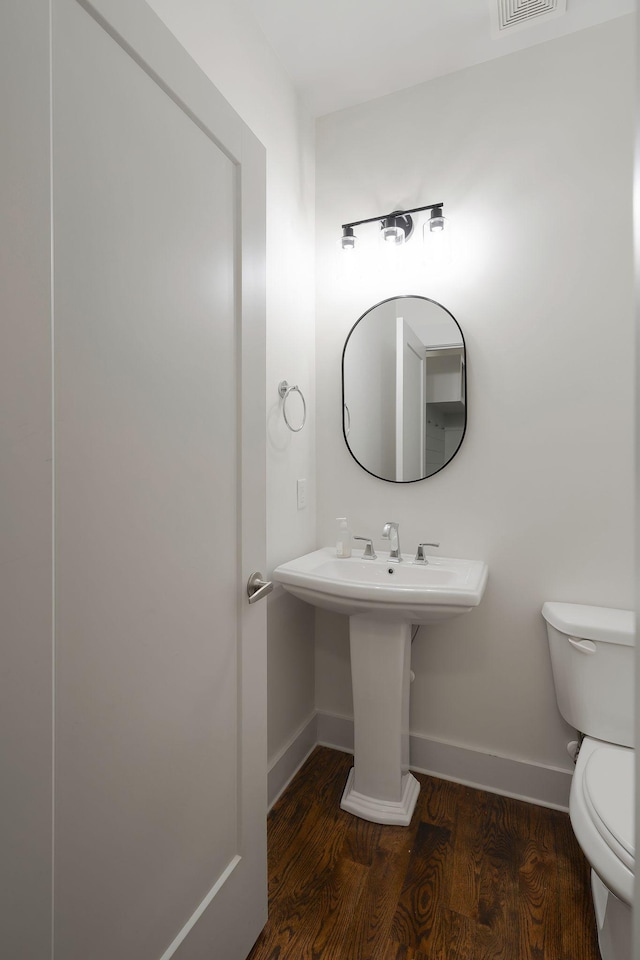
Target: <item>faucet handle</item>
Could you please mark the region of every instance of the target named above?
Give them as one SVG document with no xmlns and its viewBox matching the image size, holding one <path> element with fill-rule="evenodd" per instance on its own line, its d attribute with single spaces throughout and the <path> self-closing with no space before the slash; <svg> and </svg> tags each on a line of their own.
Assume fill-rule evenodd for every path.
<svg viewBox="0 0 640 960">
<path fill-rule="evenodd" d="M 375 560 L 377 556 L 374 550 L 373 541 L 369 538 L 358 536 L 354 536 L 353 539 L 356 540 L 365 541 L 366 545 L 364 549 L 363 556 L 364 559 L 370 559 Z"/>
<path fill-rule="evenodd" d="M 414 563 L 428 564 L 428 560 L 425 556 L 424 551 L 424 547 L 430 546 L 433 547 L 439 547 L 441 543 L 426 543 L 419 543 L 414 561 Z"/>
</svg>

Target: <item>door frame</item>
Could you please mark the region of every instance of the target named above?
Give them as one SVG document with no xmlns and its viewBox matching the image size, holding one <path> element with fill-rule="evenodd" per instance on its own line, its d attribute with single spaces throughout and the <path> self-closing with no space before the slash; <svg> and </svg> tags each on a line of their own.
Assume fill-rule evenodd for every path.
<svg viewBox="0 0 640 960">
<path fill-rule="evenodd" d="M 405 466 L 404 461 L 405 453 L 404 430 L 405 407 L 404 396 L 404 349 L 406 343 L 421 363 L 420 382 L 421 397 L 419 402 L 420 432 L 420 463 L 422 475 L 426 474 L 426 447 L 425 422 L 426 418 L 425 397 L 426 377 L 425 362 L 426 350 L 425 346 L 403 316 L 397 316 L 396 321 L 396 471 L 396 481 L 405 482 Z"/>
</svg>

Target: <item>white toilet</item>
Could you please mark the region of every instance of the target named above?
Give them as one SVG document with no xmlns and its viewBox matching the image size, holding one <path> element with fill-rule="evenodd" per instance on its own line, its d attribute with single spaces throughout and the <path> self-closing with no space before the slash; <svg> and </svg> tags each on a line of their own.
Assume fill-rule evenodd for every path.
<svg viewBox="0 0 640 960">
<path fill-rule="evenodd" d="M 571 787 L 569 810 L 574 833 L 591 867 L 592 890 L 598 929 L 600 950 L 603 960 L 632 960 L 632 908 L 635 861 L 634 834 L 634 665 L 635 625 L 634 614 L 630 611 L 566 603 L 546 602 L 541 610 L 547 626 L 557 701 L 562 716 L 583 735 Z"/>
</svg>

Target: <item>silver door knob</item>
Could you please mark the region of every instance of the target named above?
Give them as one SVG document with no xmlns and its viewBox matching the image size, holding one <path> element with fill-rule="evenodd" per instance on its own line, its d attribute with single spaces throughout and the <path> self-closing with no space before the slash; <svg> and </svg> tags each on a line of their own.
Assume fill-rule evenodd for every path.
<svg viewBox="0 0 640 960">
<path fill-rule="evenodd" d="M 254 572 L 249 578 L 247 585 L 247 593 L 250 604 L 254 603 L 261 599 L 273 590 L 273 582 L 263 580 L 261 572 Z"/>
</svg>

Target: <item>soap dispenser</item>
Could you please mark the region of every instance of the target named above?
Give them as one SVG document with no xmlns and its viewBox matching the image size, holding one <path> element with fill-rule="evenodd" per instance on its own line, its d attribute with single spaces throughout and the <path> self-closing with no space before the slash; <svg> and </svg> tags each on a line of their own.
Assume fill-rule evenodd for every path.
<svg viewBox="0 0 640 960">
<path fill-rule="evenodd" d="M 337 518 L 338 526 L 338 531 L 336 549 L 336 555 L 340 558 L 347 558 L 351 556 L 351 532 L 348 526 L 347 519 L 343 517 Z"/>
</svg>

